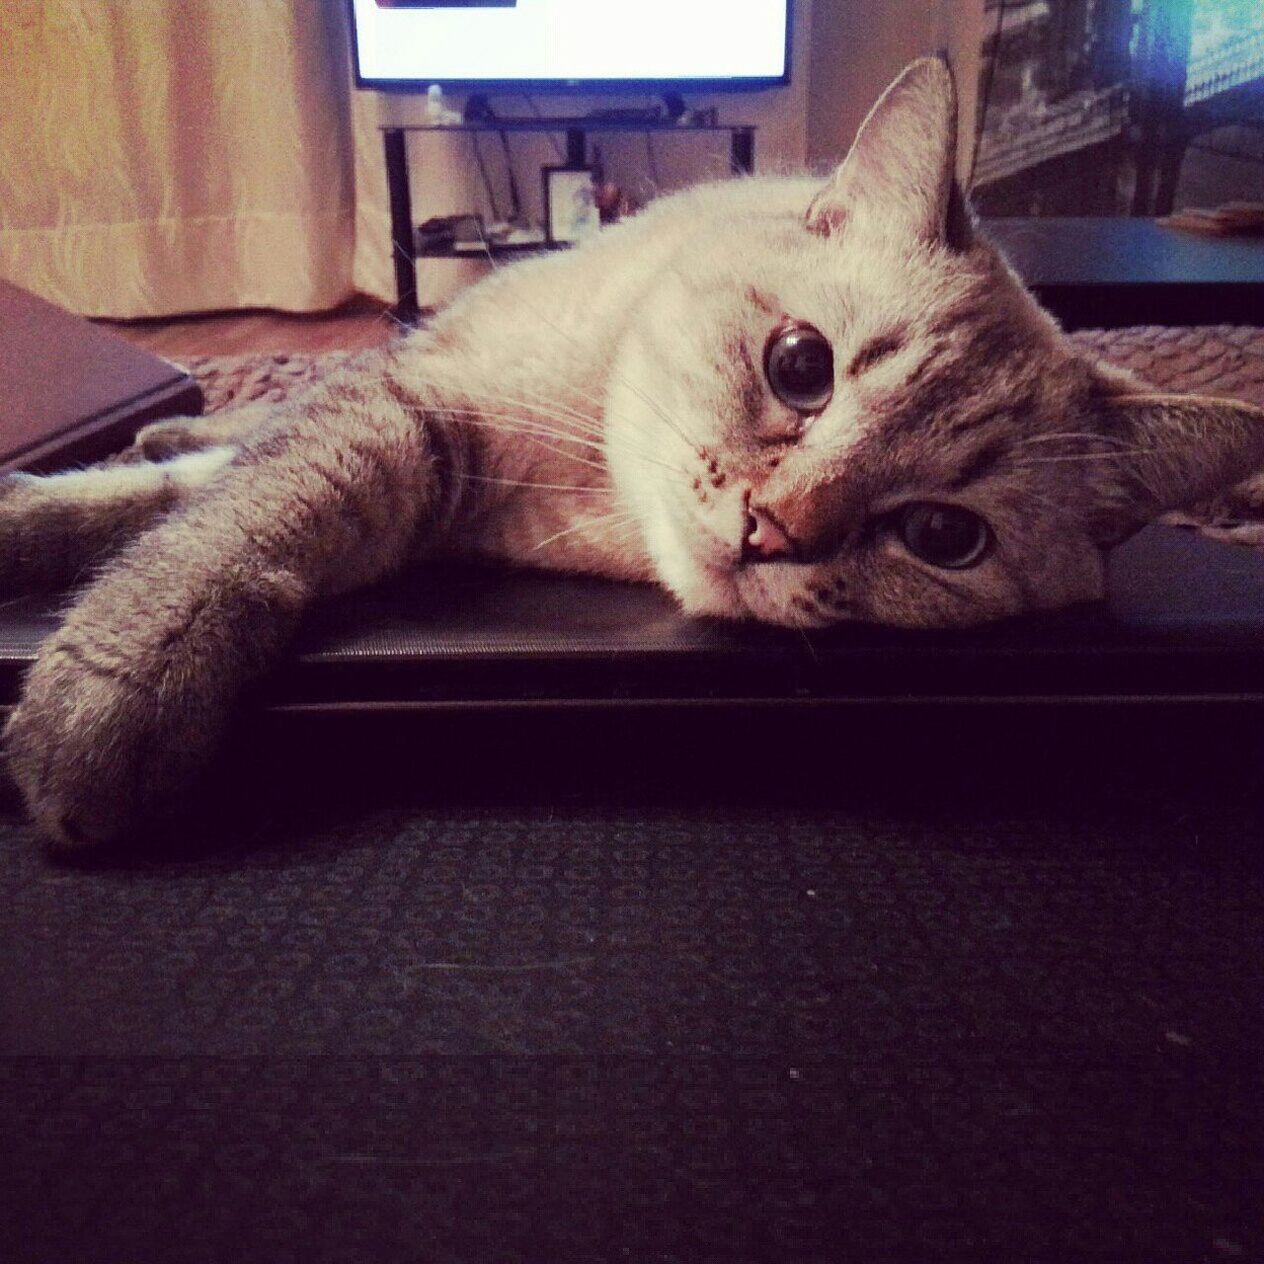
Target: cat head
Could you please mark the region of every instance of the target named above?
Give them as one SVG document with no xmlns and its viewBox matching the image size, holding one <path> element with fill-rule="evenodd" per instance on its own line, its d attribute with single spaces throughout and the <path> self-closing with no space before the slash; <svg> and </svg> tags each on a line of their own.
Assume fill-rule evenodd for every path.
<svg viewBox="0 0 1264 1264">
<path fill-rule="evenodd" d="M 659 576 L 690 611 L 807 627 L 854 619 L 906 626 L 957 626 L 1099 597 L 1107 550 L 1156 516 L 1247 475 L 1264 462 L 1264 411 L 1229 401 L 1160 395 L 1077 352 L 976 227 L 955 180 L 957 95 L 945 63 L 928 58 L 911 65 L 882 96 L 829 184 L 811 197 L 787 182 L 753 180 L 692 236 L 634 315 L 612 379 L 607 417 L 608 457 L 617 487 L 635 513 Z"/>
</svg>

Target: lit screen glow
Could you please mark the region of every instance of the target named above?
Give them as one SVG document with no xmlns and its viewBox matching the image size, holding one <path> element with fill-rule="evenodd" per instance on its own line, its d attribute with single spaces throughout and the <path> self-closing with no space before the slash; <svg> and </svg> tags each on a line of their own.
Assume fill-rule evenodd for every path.
<svg viewBox="0 0 1264 1264">
<path fill-rule="evenodd" d="M 430 5 L 424 0 L 353 0 L 360 74 L 364 81 L 399 80 L 430 82 L 520 80 L 605 80 L 778 79 L 785 73 L 787 0 L 519 0 L 493 5 Z"/>
</svg>

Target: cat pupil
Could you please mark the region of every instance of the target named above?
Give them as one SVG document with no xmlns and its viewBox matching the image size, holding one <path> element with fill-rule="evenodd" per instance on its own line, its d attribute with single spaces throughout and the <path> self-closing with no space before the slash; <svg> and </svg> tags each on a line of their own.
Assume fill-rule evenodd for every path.
<svg viewBox="0 0 1264 1264">
<path fill-rule="evenodd" d="M 818 412 L 828 404 L 833 394 L 834 370 L 833 350 L 829 342 L 818 330 L 806 325 L 795 325 L 775 333 L 769 344 L 765 359 L 766 376 L 775 395 L 789 407 L 800 413 Z"/>
</svg>

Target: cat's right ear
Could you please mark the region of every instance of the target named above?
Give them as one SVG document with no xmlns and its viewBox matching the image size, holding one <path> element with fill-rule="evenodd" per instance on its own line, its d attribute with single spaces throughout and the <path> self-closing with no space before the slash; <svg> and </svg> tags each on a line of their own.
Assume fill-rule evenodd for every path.
<svg viewBox="0 0 1264 1264">
<path fill-rule="evenodd" d="M 1264 409 L 1235 400 L 1196 396 L 1123 392 L 1107 396 L 1098 415 L 1098 426 L 1115 447 L 1095 458 L 1088 469 L 1092 492 L 1090 532 L 1105 547 L 1114 546 L 1166 511 L 1182 508 L 1244 480 L 1264 468 Z"/>
<path fill-rule="evenodd" d="M 808 210 L 807 228 L 820 235 L 875 233 L 902 244 L 912 240 L 966 247 L 972 235 L 972 221 L 964 196 L 955 179 L 957 155 L 957 95 L 951 70 L 942 57 L 926 57 L 912 63 L 885 91 L 862 125 L 850 152 Z"/>
</svg>

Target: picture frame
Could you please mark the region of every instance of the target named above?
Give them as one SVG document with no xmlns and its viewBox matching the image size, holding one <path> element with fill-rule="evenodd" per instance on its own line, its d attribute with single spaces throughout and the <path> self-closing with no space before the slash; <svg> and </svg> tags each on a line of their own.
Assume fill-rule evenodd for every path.
<svg viewBox="0 0 1264 1264">
<path fill-rule="evenodd" d="M 597 201 L 596 174 L 592 168 L 571 166 L 545 166 L 542 173 L 544 190 L 544 211 L 546 240 L 549 245 L 574 245 L 597 233 L 601 226 L 600 210 Z"/>
</svg>

